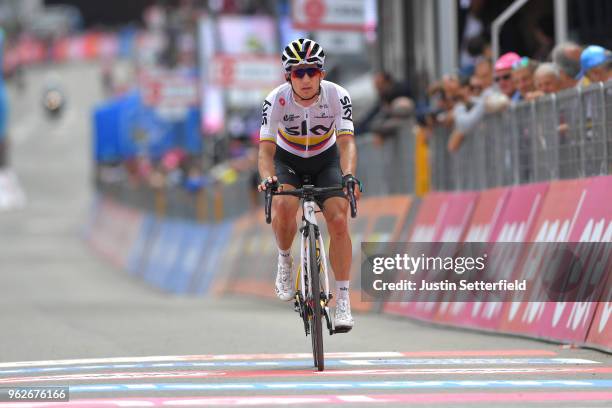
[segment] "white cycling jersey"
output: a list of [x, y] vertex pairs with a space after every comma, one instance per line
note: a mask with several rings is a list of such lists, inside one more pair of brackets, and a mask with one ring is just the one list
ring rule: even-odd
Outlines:
[[354, 132], [352, 117], [352, 103], [348, 92], [343, 88], [335, 83], [323, 80], [321, 84], [321, 90], [317, 101], [308, 107], [301, 106], [295, 101], [290, 83], [286, 83], [273, 90], [265, 99], [262, 110], [262, 123], [260, 131], [260, 141], [273, 142], [279, 147], [290, 153], [303, 158], [313, 157], [325, 151], [335, 144], [337, 137], [352, 136]]

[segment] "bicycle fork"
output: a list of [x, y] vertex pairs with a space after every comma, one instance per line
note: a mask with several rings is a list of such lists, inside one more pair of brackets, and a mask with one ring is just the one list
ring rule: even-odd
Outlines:
[[[306, 288], [309, 283], [307, 280], [307, 275], [302, 271], [305, 269], [310, 272], [308, 257], [309, 249], [308, 232], [307, 223], [299, 229], [301, 234], [300, 257], [300, 263], [298, 267], [298, 276], [296, 280], [296, 298], [294, 304], [294, 309], [302, 319], [306, 336], [310, 334], [309, 318], [312, 316], [313, 310], [312, 305], [308, 305], [305, 301]], [[324, 286], [320, 296], [321, 302], [321, 311], [325, 318], [327, 328], [330, 335], [337, 333], [344, 333], [344, 330], [334, 330], [329, 307], [329, 302], [333, 299], [333, 295], [329, 289], [329, 285], [328, 262], [325, 251], [320, 249], [324, 247], [323, 237], [318, 232], [318, 227], [315, 223], [315, 229], [317, 237], [317, 260], [319, 273], [324, 279]]]

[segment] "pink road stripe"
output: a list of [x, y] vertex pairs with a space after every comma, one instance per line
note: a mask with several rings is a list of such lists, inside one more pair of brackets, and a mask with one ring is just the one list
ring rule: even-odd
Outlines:
[[329, 370], [321, 372], [306, 370], [278, 370], [210, 371], [179, 371], [125, 372], [59, 375], [4, 378], [0, 379], [0, 384], [51, 382], [139, 379], [180, 378], [191, 378], [196, 379], [221, 377], [226, 379], [235, 378], [284, 377], [323, 377], [384, 375], [409, 376], [439, 374], [444, 375], [472, 375], [495, 374], [581, 374], [597, 374], [612, 373], [612, 366], [602, 367], [523, 367], [501, 368], [425, 368], [403, 369], [375, 369], [353, 370]]
[[180, 406], [228, 406], [247, 405], [252, 406], [267, 405], [315, 404], [386, 403], [425, 404], [515, 402], [543, 402], [592, 401], [612, 401], [612, 392], [519, 392], [515, 393], [450, 393], [446, 394], [434, 393], [405, 394], [333, 395], [314, 395], [294, 396], [290, 395], [276, 396], [211, 397], [152, 398], [94, 399], [88, 399], [74, 400], [68, 403], [0, 403], [0, 408], [37, 408], [67, 406], [78, 408], [83, 407], [125, 407]]
[[[448, 357], [497, 356], [501, 357], [506, 356], [555, 356], [559, 353], [549, 350], [527, 349], [511, 349], [507, 350], [470, 350], [454, 351], [456, 350], [401, 352], [330, 352], [325, 354], [325, 358], [335, 358], [392, 357]], [[309, 358], [313, 355], [309, 353], [290, 353], [286, 354], [240, 354], [218, 355], [201, 355], [187, 356], [187, 360], [248, 360], [271, 359], [296, 359]]]
[[[71, 365], [78, 364], [124, 363], [159, 362], [184, 361], [211, 361], [234, 360], [258, 360], [281, 359], [303, 359], [312, 357], [311, 353], [285, 353], [281, 354], [238, 354], [163, 356], [121, 357], [102, 358], [57, 360], [29, 361], [0, 363], [0, 368], [47, 366]], [[557, 356], [557, 352], [549, 350], [527, 349], [508, 349], [506, 350], [489, 350], [435, 351], [395, 352], [334, 352], [326, 353], [326, 358], [344, 359], [349, 358], [368, 358], [419, 357], [473, 357], [496, 356], [500, 357], [521, 356]]]

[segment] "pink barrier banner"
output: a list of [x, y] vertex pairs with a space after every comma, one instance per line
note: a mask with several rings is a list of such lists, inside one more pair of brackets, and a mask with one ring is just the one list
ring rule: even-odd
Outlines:
[[525, 242], [534, 227], [534, 224], [541, 211], [543, 203], [549, 188], [549, 183], [539, 183], [513, 187], [510, 191], [510, 196], [498, 221], [495, 225], [489, 238], [491, 242]]
[[[443, 217], [448, 209], [448, 203], [451, 193], [444, 193], [434, 192], [429, 194], [422, 200], [408, 238], [410, 242], [433, 242], [437, 230], [441, 229]], [[383, 308], [383, 312], [412, 317], [416, 317], [417, 308], [420, 312], [419, 315], [426, 316], [432, 316], [436, 310], [434, 308], [437, 303], [431, 302], [418, 304], [407, 299], [405, 302], [400, 302], [396, 299], [392, 299], [392, 301], [386, 302]]]
[[471, 217], [474, 211], [479, 194], [476, 192], [453, 193], [447, 203], [447, 209], [442, 218], [441, 224], [435, 232], [434, 237], [434, 241], [443, 242], [459, 242], [469, 225]]
[[589, 330], [586, 342], [588, 345], [604, 349], [608, 351], [612, 352], [612, 274], [609, 274], [605, 292], [601, 302], [597, 302], [597, 308]]
[[[542, 336], [577, 341], [581, 342], [585, 340], [586, 333], [594, 316], [597, 305], [595, 301], [600, 299], [602, 290], [605, 286], [611, 266], [606, 246], [601, 245], [577, 244], [574, 249], [587, 263], [584, 269], [587, 273], [581, 274], [579, 284], [579, 288], [591, 294], [587, 300], [579, 302], [547, 302], [542, 315]], [[610, 203], [612, 202], [612, 176], [591, 178], [579, 201], [577, 214], [571, 222], [568, 241], [579, 243], [612, 242], [612, 215]]]
[[478, 199], [476, 207], [473, 214], [465, 236], [463, 241], [470, 242], [488, 242], [492, 235], [493, 229], [501, 218], [504, 207], [510, 195], [510, 188], [498, 188], [487, 190], [480, 193]]
[[[509, 199], [511, 190], [510, 188], [498, 188], [489, 190], [480, 193], [465, 236], [464, 241], [469, 242], [488, 242], [492, 235], [494, 227], [498, 224], [504, 214], [503, 210]], [[437, 322], [461, 326], [479, 326], [474, 321], [480, 312], [486, 310], [488, 314], [492, 305], [496, 310], [500, 306], [487, 302], [465, 302], [453, 301], [453, 299], [448, 299], [440, 302], [435, 319]]]
[[433, 242], [435, 236], [436, 230], [439, 230], [442, 226], [443, 217], [448, 209], [448, 203], [451, 193], [444, 193], [434, 192], [427, 195], [422, 201], [410, 232], [409, 237], [409, 242]]
[[559, 308], [566, 307], [560, 302], [545, 302], [540, 300], [547, 298], [546, 289], [542, 285], [541, 277], [546, 269], [556, 247], [554, 243], [569, 242], [570, 234], [584, 204], [590, 180], [586, 179], [552, 182], [533, 230], [529, 235], [529, 242], [540, 242], [551, 243], [547, 245], [533, 245], [523, 255], [513, 278], [528, 281], [528, 289], [524, 292], [516, 292], [515, 301], [504, 305], [504, 309], [500, 327], [502, 331], [525, 334], [552, 339], [584, 341], [586, 337], [586, 332], [593, 313], [588, 307], [572, 308], [574, 314], [579, 314], [582, 323], [570, 333], [559, 326]]
[[[496, 275], [485, 277], [493, 281], [511, 278], [520, 258], [520, 248], [516, 246], [503, 245], [508, 242], [524, 242], [533, 228], [536, 219], [540, 212], [549, 187], [548, 183], [533, 184], [520, 186], [507, 189], [505, 195], [497, 190], [484, 191], [481, 200], [485, 201], [483, 215], [476, 213], [473, 220], [485, 219], [488, 212], [491, 218], [491, 231], [486, 238], [490, 243], [488, 251], [490, 258], [498, 261], [488, 269]], [[469, 302], [466, 308], [457, 303], [451, 305], [449, 313], [456, 316], [451, 319], [453, 324], [493, 330], [498, 328], [504, 306], [502, 302], [486, 301], [488, 302]], [[503, 208], [499, 216], [495, 217], [495, 211], [501, 206]], [[489, 225], [481, 221], [488, 229]], [[499, 202], [503, 200], [503, 205]]]
[[[478, 196], [477, 192], [464, 192], [460, 193], [432, 193], [425, 197], [420, 206], [414, 225], [410, 234], [410, 250], [419, 253], [419, 243], [432, 242], [458, 242], [465, 232], [474, 210]], [[410, 292], [402, 295], [403, 302], [396, 298], [391, 299], [385, 303], [384, 311], [388, 313], [397, 314], [425, 320], [433, 320], [439, 306], [442, 294], [436, 295], [427, 294], [419, 296], [419, 292]], [[444, 250], [453, 251], [447, 245]]]
[[[612, 176], [605, 176], [592, 178], [583, 205], [570, 234], [570, 241], [585, 242], [612, 242]], [[573, 329], [580, 321], [578, 313], [571, 313], [576, 309], [580, 310], [588, 308], [589, 313], [592, 307], [596, 308], [588, 334], [586, 342], [591, 345], [600, 347], [612, 351], [612, 268], [610, 264], [610, 254], [603, 254], [605, 259], [598, 265], [591, 268], [598, 268], [603, 271], [603, 276], [593, 275], [593, 279], [589, 282], [591, 287], [595, 286], [603, 288], [599, 303], [590, 303], [586, 306], [581, 304], [569, 304], [560, 319], [563, 328], [569, 331]]]

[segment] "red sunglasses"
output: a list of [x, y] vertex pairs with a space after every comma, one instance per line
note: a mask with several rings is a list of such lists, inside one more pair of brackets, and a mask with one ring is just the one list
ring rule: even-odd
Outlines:
[[299, 79], [303, 78], [306, 74], [310, 77], [313, 77], [321, 73], [321, 69], [312, 67], [310, 68], [300, 68], [293, 71], [291, 71], [291, 76], [294, 78], [299, 78]]

